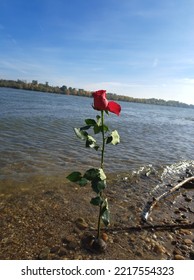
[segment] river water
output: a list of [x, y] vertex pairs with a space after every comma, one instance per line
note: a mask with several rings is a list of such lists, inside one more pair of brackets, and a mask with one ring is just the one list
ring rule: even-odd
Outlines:
[[[91, 167], [99, 168], [100, 160], [100, 153], [92, 149], [86, 149], [84, 143], [75, 136], [73, 128], [83, 126], [85, 118], [94, 118], [100, 113], [92, 108], [92, 99], [84, 97], [53, 94], [11, 89], [0, 88], [0, 180], [3, 181], [11, 179], [16, 181], [25, 180], [29, 177], [40, 175], [46, 176], [50, 175], [63, 174], [76, 170], [81, 171], [86, 170]], [[121, 141], [117, 146], [110, 145], [106, 145], [105, 164], [105, 170], [110, 173], [129, 172], [140, 170], [142, 167], [149, 166], [156, 168], [168, 165], [174, 165], [184, 163], [193, 163], [194, 155], [194, 109], [181, 108], [142, 104], [134, 103], [120, 102], [122, 109], [120, 117], [113, 114], [105, 117], [105, 122], [112, 130], [117, 129], [120, 135]]]

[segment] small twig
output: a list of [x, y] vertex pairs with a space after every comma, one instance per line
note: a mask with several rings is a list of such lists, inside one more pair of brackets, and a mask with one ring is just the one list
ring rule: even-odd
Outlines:
[[153, 198], [153, 201], [149, 202], [151, 201], [147, 202], [147, 203], [142, 213], [142, 215], [141, 217], [144, 222], [146, 222], [150, 214], [157, 203], [162, 199], [173, 193], [173, 192], [177, 190], [184, 185], [189, 182], [194, 180], [194, 176], [190, 177], [186, 179], [179, 183], [175, 186], [169, 190], [165, 192], [161, 195], [156, 198]]

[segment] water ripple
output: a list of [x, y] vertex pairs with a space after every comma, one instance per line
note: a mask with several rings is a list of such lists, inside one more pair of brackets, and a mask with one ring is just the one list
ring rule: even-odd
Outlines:
[[[79, 127], [83, 125], [85, 118], [94, 118], [99, 113], [91, 107], [92, 100], [89, 98], [32, 92], [7, 89], [0, 89], [0, 178], [15, 177], [23, 174], [23, 176], [35, 173], [46, 174], [50, 172], [68, 172], [73, 169], [84, 170], [91, 166], [99, 167], [100, 153], [84, 147], [84, 142], [80, 142], [74, 134], [73, 127]], [[108, 145], [106, 148], [105, 163], [105, 169], [109, 172], [114, 172], [135, 170], [142, 166], [151, 164], [155, 166], [160, 166], [166, 164], [171, 164], [180, 161], [193, 159], [194, 138], [193, 136], [194, 126], [193, 109], [174, 108], [140, 104], [127, 103], [121, 102], [122, 112], [120, 118], [112, 114], [111, 117], [106, 117], [106, 121], [110, 128], [118, 130], [121, 137], [121, 143], [117, 146]]]

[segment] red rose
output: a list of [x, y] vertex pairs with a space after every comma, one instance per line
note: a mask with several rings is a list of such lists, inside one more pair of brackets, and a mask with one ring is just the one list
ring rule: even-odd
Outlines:
[[121, 110], [121, 106], [117, 103], [113, 101], [111, 101], [109, 102], [106, 98], [106, 90], [100, 90], [93, 92], [94, 102], [93, 108], [96, 110], [101, 110], [99, 111], [106, 110], [115, 114], [119, 115]]

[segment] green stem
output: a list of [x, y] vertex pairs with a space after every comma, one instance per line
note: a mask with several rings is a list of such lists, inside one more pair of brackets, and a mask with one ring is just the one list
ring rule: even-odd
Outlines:
[[104, 165], [104, 157], [105, 143], [104, 127], [104, 111], [101, 111], [101, 118], [102, 132], [102, 138], [103, 142], [102, 145], [101, 160], [101, 169], [103, 169]]
[[[101, 169], [105, 168], [104, 167], [104, 158], [105, 144], [105, 140], [104, 125], [104, 111], [101, 111], [101, 117], [102, 133], [102, 144], [101, 159]], [[98, 227], [97, 240], [100, 236], [100, 231], [101, 217], [102, 205], [100, 205], [99, 210], [98, 223]], [[102, 197], [102, 192], [100, 192], [99, 196]]]

